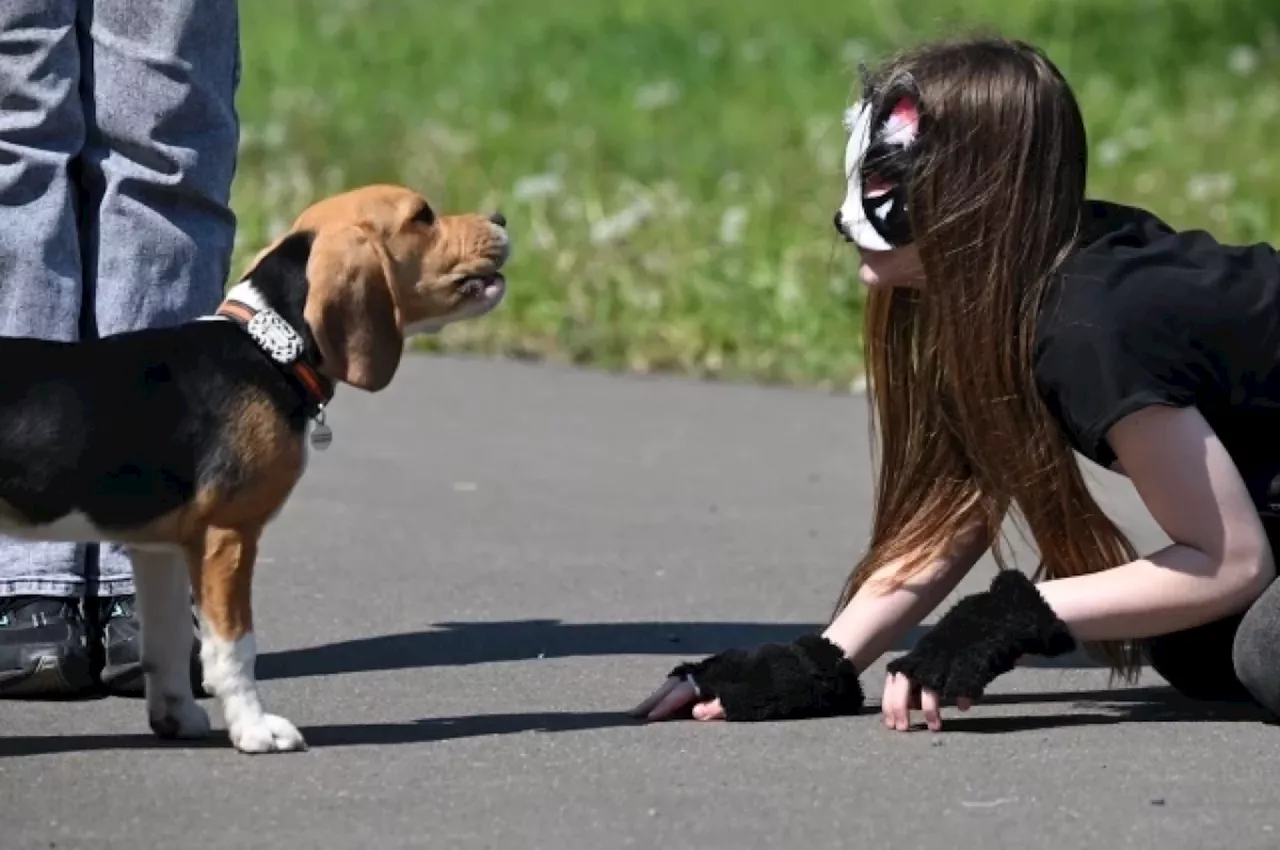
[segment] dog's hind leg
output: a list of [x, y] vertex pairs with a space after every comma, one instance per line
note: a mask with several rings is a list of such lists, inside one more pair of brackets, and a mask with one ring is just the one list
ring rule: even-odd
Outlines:
[[141, 654], [149, 722], [153, 732], [163, 738], [200, 738], [209, 734], [210, 722], [207, 713], [196, 701], [192, 691], [190, 665], [194, 638], [190, 615], [190, 589], [188, 565], [181, 549], [170, 552], [155, 550], [130, 549], [130, 556], [133, 569], [141, 634]]
[[245, 753], [285, 752], [307, 749], [303, 736], [288, 719], [265, 712], [255, 679], [256, 645], [253, 626], [251, 592], [253, 572], [260, 529], [210, 529], [206, 536], [202, 558], [197, 569], [193, 558], [193, 576], [200, 589], [198, 593], [202, 644], [201, 652], [205, 688], [217, 696], [221, 704], [231, 740], [235, 747]]

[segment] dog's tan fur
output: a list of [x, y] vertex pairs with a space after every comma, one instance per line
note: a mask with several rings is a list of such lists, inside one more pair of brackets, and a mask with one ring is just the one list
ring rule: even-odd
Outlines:
[[[373, 392], [387, 387], [399, 367], [407, 334], [424, 325], [468, 318], [468, 303], [458, 285], [463, 279], [495, 275], [509, 256], [505, 233], [482, 214], [438, 216], [421, 194], [402, 187], [376, 184], [327, 198], [303, 211], [289, 232], [312, 232], [314, 239], [307, 267], [308, 296], [303, 313], [321, 353], [321, 369], [331, 380]], [[303, 471], [302, 447], [264, 403], [247, 398], [237, 418], [236, 441], [254, 473], [251, 485], [234, 494], [203, 494], [188, 508], [195, 516], [179, 523], [205, 628], [225, 641], [236, 642], [253, 631], [252, 579], [259, 538], [268, 521], [281, 509]], [[252, 260], [241, 279], [251, 279], [255, 267], [279, 239]]]
[[[327, 363], [329, 377], [369, 391], [387, 386], [398, 366], [404, 343], [404, 332], [453, 315], [466, 308], [456, 282], [467, 277], [494, 274], [507, 259], [507, 243], [496, 236], [490, 219], [478, 214], [437, 217], [422, 194], [400, 187], [374, 184], [326, 199], [308, 208], [295, 221], [290, 232], [312, 231], [316, 236], [307, 273], [311, 289], [305, 313]], [[245, 276], [277, 244], [278, 240], [254, 258]]]
[[[402, 187], [376, 184], [327, 198], [306, 209], [286, 232], [254, 258], [240, 279], [249, 282], [262, 259], [292, 233], [308, 232], [314, 235], [306, 270], [308, 292], [303, 315], [320, 351], [320, 369], [333, 381], [373, 392], [387, 387], [398, 369], [407, 335], [484, 312], [458, 285], [464, 279], [497, 275], [508, 256], [506, 230], [482, 214], [437, 216], [421, 194]], [[102, 534], [102, 539], [134, 545], [156, 557], [186, 560], [207, 644], [218, 641], [220, 654], [205, 658], [206, 685], [222, 700], [234, 743], [244, 751], [259, 752], [301, 748], [302, 738], [285, 719], [263, 714], [252, 672], [252, 579], [261, 533], [288, 500], [305, 466], [303, 440], [279, 415], [266, 397], [247, 390], [226, 413], [222, 425], [237, 453], [237, 480], [198, 490], [183, 506], [139, 528]], [[149, 707], [153, 728], [167, 735], [198, 735], [207, 732], [207, 716], [174, 685], [174, 659], [170, 656], [158, 665], [146, 658], [148, 651], [164, 656], [163, 638], [147, 637], [148, 617], [169, 616], [162, 628], [172, 629], [176, 590], [154, 590], [145, 607], [138, 577]], [[39, 532], [0, 499], [0, 526], [9, 532], [38, 539]], [[163, 678], [165, 693], [151, 693]]]
[[[320, 348], [327, 377], [371, 392], [385, 388], [395, 374], [403, 352], [406, 329], [454, 315], [465, 306], [456, 284], [462, 278], [495, 274], [507, 259], [507, 243], [498, 237], [490, 220], [479, 214], [437, 216], [423, 195], [400, 186], [372, 185], [321, 200], [301, 213], [288, 231], [252, 259], [242, 278], [250, 278], [259, 261], [291, 233], [309, 231], [316, 235], [306, 273], [310, 290], [304, 314]], [[192, 565], [193, 585], [206, 600], [201, 603], [210, 625], [228, 639], [238, 639], [252, 619], [247, 579], [241, 574], [251, 572], [257, 536], [284, 503], [302, 472], [301, 448], [263, 404], [248, 399], [236, 419], [240, 450], [256, 474], [250, 487], [241, 494], [203, 494], [185, 512], [196, 516], [177, 523], [185, 549], [202, 560]]]

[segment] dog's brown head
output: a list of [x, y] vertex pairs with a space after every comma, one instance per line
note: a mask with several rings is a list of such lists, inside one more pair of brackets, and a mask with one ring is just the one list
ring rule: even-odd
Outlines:
[[398, 368], [407, 335], [438, 331], [449, 323], [481, 316], [495, 308], [505, 296], [506, 284], [501, 272], [511, 250], [504, 220], [500, 214], [437, 215], [424, 196], [404, 187], [374, 184], [327, 198], [305, 209], [286, 235], [258, 255], [244, 275], [245, 279], [289, 234], [310, 233], [313, 238], [306, 266], [308, 291], [303, 315], [320, 349], [322, 370], [332, 378], [372, 392], [386, 387]]

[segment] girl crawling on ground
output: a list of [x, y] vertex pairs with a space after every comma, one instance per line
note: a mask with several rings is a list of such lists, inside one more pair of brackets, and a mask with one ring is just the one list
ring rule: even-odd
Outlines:
[[[1077, 102], [1060, 72], [1040, 51], [1020, 42], [983, 38], [932, 44], [903, 53], [865, 80], [863, 97], [849, 113], [848, 192], [835, 226], [858, 250], [868, 291], [866, 350], [874, 422], [878, 425], [878, 481], [870, 548], [849, 577], [830, 626], [791, 644], [734, 650], [681, 666], [634, 713], [657, 720], [691, 708], [695, 719], [759, 720], [855, 713], [864, 705], [859, 675], [938, 605], [989, 547], [1003, 567], [998, 530], [1013, 509], [1033, 535], [1041, 560], [1036, 583], [1015, 570], [1000, 570], [988, 590], [961, 599], [910, 652], [890, 662], [881, 703], [886, 726], [907, 731], [915, 709], [936, 732], [944, 703], [966, 709], [1023, 655], [1057, 656], [1085, 643], [1130, 679], [1145, 660], [1182, 693], [1197, 699], [1249, 700], [1280, 714], [1280, 597], [1272, 551], [1280, 525], [1280, 260], [1270, 245], [1229, 246], [1200, 231], [1176, 231], [1148, 211], [1086, 198], [1086, 136]], [[1072, 450], [1129, 478], [1172, 545], [1141, 558], [1091, 497]]]

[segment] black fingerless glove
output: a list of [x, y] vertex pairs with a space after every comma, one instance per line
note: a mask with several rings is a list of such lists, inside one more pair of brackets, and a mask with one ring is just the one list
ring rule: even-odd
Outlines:
[[1063, 621], [1057, 617], [1031, 581], [1021, 572], [1003, 569], [992, 582], [989, 590], [963, 598], [921, 639], [913, 650], [888, 664], [889, 673], [902, 673], [917, 686], [934, 691], [945, 701], [961, 697], [977, 699], [992, 680], [1013, 668], [1018, 658], [1025, 654], [1052, 657], [1073, 651], [1077, 644]]
[[676, 667], [669, 675], [686, 679], [694, 685], [700, 701], [719, 698], [728, 721], [759, 721], [856, 714], [863, 708], [864, 697], [856, 669], [839, 647], [819, 635], [807, 635], [790, 644], [765, 644], [754, 650], [729, 650], [696, 663], [686, 663]]

